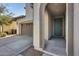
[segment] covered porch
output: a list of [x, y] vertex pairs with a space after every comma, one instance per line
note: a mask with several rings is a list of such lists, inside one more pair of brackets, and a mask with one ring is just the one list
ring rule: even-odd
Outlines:
[[65, 35], [66, 34], [65, 31], [66, 33], [65, 28], [66, 30], [65, 24], [66, 26], [65, 22], [66, 18], [65, 19], [66, 15], [65, 17], [66, 13], [66, 4], [62, 3], [63, 4], [47, 4], [45, 8], [44, 15], [45, 18], [42, 20], [43, 28], [42, 26], [43, 30], [42, 33], [44, 37], [42, 38], [45, 39], [44, 44], [44, 50], [53, 54], [58, 55], [66, 55], [66, 42], [65, 38], [66, 40]]
[[[52, 39], [47, 41], [45, 45], [45, 48], [43, 48], [47, 51], [52, 53], [56, 55], [63, 56], [67, 56], [65, 49], [66, 51], [66, 41], [62, 38], [58, 39], [60, 38], [52, 38]], [[49, 54], [42, 54], [46, 56], [47, 55]]]
[[[37, 13], [34, 13], [34, 22], [38, 22], [36, 23], [34, 23], [34, 43], [33, 41], [34, 48], [40, 50], [45, 51], [52, 55], [62, 55], [60, 56], [65, 55], [63, 56], [69, 55], [73, 55], [73, 50], [70, 48], [73, 48], [73, 42], [72, 38], [73, 34], [73, 29], [72, 31], [73, 25], [72, 26], [73, 22], [73, 18], [72, 20], [73, 14], [72, 16], [73, 9], [72, 11], [73, 5], [73, 4], [58, 3], [49, 3], [51, 4], [47, 3], [49, 4], [41, 4], [38, 6], [36, 6], [37, 4], [35, 4], [34, 10], [37, 9], [41, 11], [39, 12], [40, 11], [35, 11]], [[41, 7], [39, 9], [39, 6]], [[38, 15], [36, 14], [39, 13]], [[38, 29], [35, 28], [37, 27]]]

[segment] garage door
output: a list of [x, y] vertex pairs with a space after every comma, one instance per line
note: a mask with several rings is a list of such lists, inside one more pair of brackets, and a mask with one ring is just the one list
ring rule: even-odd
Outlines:
[[21, 24], [21, 34], [23, 35], [27, 35], [32, 36], [33, 34], [33, 24], [31, 23], [23, 23], [25, 24]]

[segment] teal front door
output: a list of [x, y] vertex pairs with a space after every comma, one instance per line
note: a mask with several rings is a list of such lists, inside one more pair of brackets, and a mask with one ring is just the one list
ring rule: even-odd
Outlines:
[[62, 18], [55, 18], [54, 23], [54, 36], [57, 37], [62, 36]]

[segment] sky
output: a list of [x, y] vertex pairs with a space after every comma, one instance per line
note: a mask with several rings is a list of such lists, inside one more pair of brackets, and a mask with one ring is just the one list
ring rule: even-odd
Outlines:
[[7, 9], [10, 9], [8, 10], [14, 14], [13, 17], [22, 16], [20, 15], [25, 15], [25, 9], [24, 11], [25, 4], [23, 3], [6, 3], [8, 4], [3, 4], [5, 5]]

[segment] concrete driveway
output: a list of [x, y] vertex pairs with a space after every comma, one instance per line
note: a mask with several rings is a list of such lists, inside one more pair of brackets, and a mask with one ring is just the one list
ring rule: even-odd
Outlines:
[[24, 35], [22, 36], [16, 36], [16, 35], [11, 37], [0, 39], [0, 56], [16, 56], [17, 55], [31, 46], [32, 46], [32, 41], [33, 43], [32, 38], [32, 37]]

